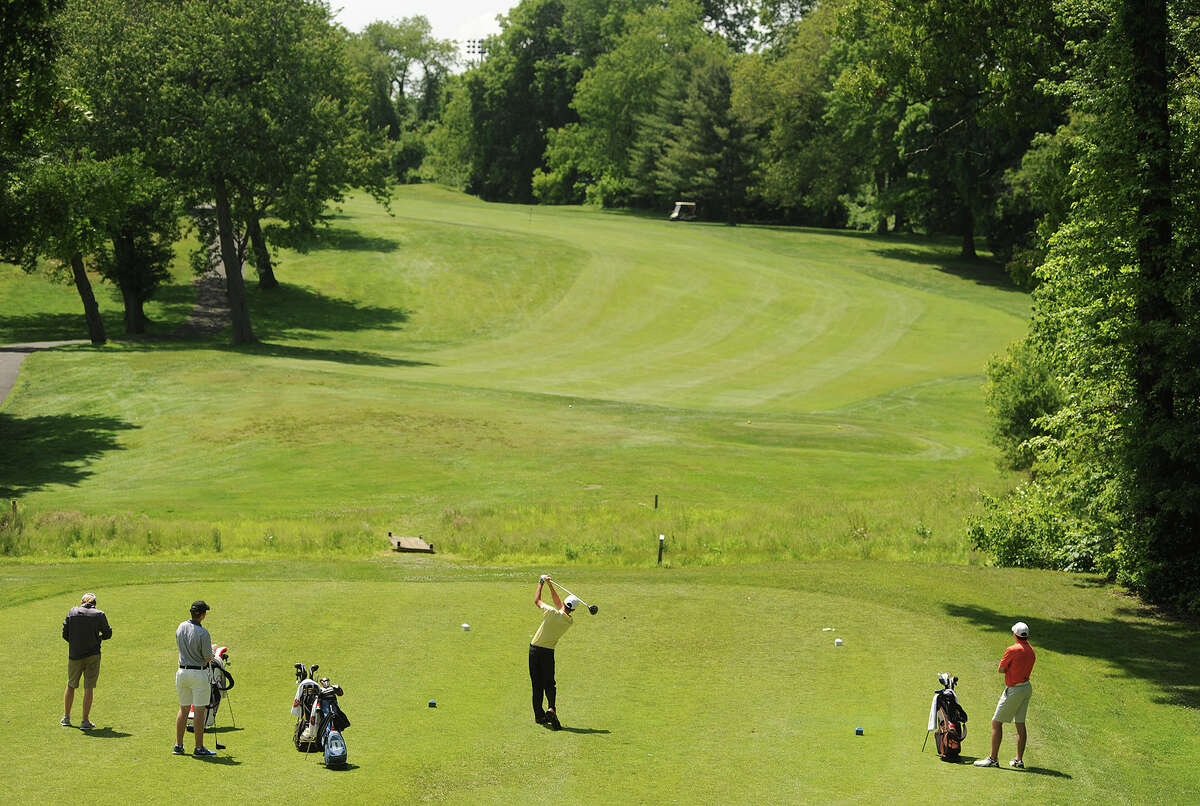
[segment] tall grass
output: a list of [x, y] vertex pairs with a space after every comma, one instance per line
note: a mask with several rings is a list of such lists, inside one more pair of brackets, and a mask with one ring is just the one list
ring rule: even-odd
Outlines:
[[[326, 513], [304, 518], [204, 521], [158, 518], [129, 513], [106, 515], [59, 511], [20, 516], [15, 528], [0, 519], [0, 550], [9, 557], [70, 558], [293, 557], [372, 557], [391, 550], [386, 533], [422, 535], [441, 554], [498, 564], [553, 563], [643, 567], [657, 564], [658, 535], [664, 535], [664, 564], [673, 567], [710, 566], [789, 559], [866, 559], [975, 564], [983, 560], [962, 541], [964, 507], [914, 507], [912, 502], [896, 499], [865, 505], [807, 499], [783, 506], [758, 503], [716, 506], [684, 505], [655, 509], [641, 502], [569, 503], [449, 507], [431, 516], [393, 521], [378, 511]], [[970, 500], [974, 491], [964, 486], [945, 495]]]

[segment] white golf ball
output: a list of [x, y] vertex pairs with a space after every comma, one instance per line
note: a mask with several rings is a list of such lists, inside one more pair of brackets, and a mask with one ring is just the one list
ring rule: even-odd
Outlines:
[[470, 629], [470, 625], [466, 623], [461, 624], [461, 629], [464, 631], [469, 631]]

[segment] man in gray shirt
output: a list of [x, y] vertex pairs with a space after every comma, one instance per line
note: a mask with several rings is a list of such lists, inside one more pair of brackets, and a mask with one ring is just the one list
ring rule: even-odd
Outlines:
[[100, 670], [101, 650], [101, 641], [111, 638], [112, 632], [104, 612], [96, 608], [96, 595], [90, 592], [83, 595], [79, 606], [71, 608], [62, 625], [62, 638], [69, 642], [68, 680], [64, 695], [64, 714], [59, 724], [69, 727], [75, 692], [82, 676], [84, 688], [81, 729], [90, 730], [95, 727], [89, 720], [94, 691]]
[[201, 624], [210, 608], [203, 600], [197, 600], [190, 606], [190, 618], [179, 625], [176, 633], [179, 666], [176, 678], [176, 684], [180, 706], [176, 724], [176, 742], [172, 752], [181, 755], [185, 753], [183, 741], [189, 710], [194, 710], [195, 757], [213, 757], [217, 753], [204, 747], [203, 741], [206, 713], [211, 694], [208, 668], [213, 656], [210, 634]]

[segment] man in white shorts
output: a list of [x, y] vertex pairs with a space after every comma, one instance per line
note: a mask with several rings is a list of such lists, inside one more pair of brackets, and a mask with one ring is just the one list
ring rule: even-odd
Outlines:
[[1007, 648], [997, 669], [1005, 675], [1006, 688], [999, 701], [992, 722], [991, 755], [973, 762], [976, 767], [998, 767], [998, 755], [1003, 733], [1003, 723], [1014, 721], [1018, 737], [1016, 757], [1010, 762], [1010, 766], [1017, 769], [1024, 769], [1023, 754], [1026, 745], [1027, 735], [1025, 724], [1028, 706], [1032, 692], [1030, 675], [1036, 660], [1036, 654], [1028, 641], [1029, 627], [1023, 622], [1018, 622], [1011, 627], [1016, 643]]
[[210, 608], [202, 599], [191, 604], [190, 619], [179, 624], [176, 634], [179, 663], [176, 679], [176, 684], [180, 706], [176, 724], [176, 743], [172, 751], [178, 755], [185, 755], [183, 741], [189, 710], [194, 710], [195, 757], [206, 757], [217, 756], [216, 752], [205, 748], [203, 742], [206, 713], [211, 694], [208, 667], [213, 658], [210, 634], [201, 624]]

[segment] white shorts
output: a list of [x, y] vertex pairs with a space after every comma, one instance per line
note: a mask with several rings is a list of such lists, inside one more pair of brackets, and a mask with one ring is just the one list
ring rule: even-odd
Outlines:
[[1023, 724], [1026, 720], [1027, 711], [1032, 692], [1031, 683], [1025, 682], [1015, 686], [1007, 687], [1001, 696], [993, 717], [993, 721], [1000, 722], [1014, 722]]
[[181, 668], [177, 670], [176, 683], [180, 706], [208, 707], [211, 697], [211, 681], [207, 670], [185, 669]]

